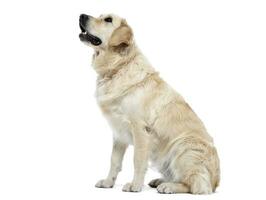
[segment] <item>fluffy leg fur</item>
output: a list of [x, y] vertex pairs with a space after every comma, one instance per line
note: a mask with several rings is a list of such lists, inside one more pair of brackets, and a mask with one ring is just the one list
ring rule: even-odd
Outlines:
[[189, 182], [191, 182], [190, 187], [190, 192], [193, 194], [208, 194], [212, 193], [212, 187], [210, 181], [206, 179], [203, 175], [199, 174], [193, 174], [195, 175], [191, 175], [189, 179], [190, 179]]

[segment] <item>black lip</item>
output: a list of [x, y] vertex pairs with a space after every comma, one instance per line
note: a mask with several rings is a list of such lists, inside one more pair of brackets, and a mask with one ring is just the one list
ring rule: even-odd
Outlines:
[[83, 33], [83, 32], [79, 34], [79, 37], [81, 41], [84, 41], [92, 43], [94, 46], [98, 46], [102, 43], [101, 39], [87, 32], [88, 33]]
[[82, 24], [80, 23], [79, 22], [79, 26], [82, 32], [86, 32], [86, 31]]
[[83, 33], [84, 31], [85, 33], [86, 25], [87, 21], [89, 20], [89, 16], [85, 14], [81, 14], [79, 18], [79, 25]]

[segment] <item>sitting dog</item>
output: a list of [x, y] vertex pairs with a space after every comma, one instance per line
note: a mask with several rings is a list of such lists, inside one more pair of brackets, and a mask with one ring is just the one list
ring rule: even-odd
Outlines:
[[79, 17], [79, 24], [81, 31], [79, 35], [80, 40], [94, 49], [92, 65], [98, 75], [96, 93], [97, 102], [113, 130], [113, 146], [110, 171], [106, 179], [100, 180], [95, 187], [106, 188], [113, 187], [121, 167], [124, 154], [129, 144], [134, 145], [134, 176], [132, 181], [124, 185], [122, 190], [128, 192], [139, 192], [142, 188], [147, 167], [149, 161], [161, 173], [163, 177], [151, 181], [149, 185], [157, 189], [159, 193], [179, 193], [208, 194], [214, 192], [219, 183], [220, 178], [219, 159], [212, 139], [207, 132], [203, 124], [185, 100], [160, 77], [138, 48], [134, 40], [132, 29], [123, 18], [113, 14], [103, 15], [97, 18], [83, 14]]

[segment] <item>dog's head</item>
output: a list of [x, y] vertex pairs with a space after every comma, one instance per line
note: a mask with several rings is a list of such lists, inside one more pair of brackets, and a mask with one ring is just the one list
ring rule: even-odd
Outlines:
[[81, 14], [79, 20], [79, 24], [81, 31], [79, 35], [80, 40], [88, 44], [92, 47], [97, 50], [101, 49], [102, 50], [109, 50], [120, 51], [130, 46], [133, 40], [133, 34], [131, 29], [125, 20], [117, 16], [112, 14], [102, 15], [100, 17], [96, 18], [85, 14]]

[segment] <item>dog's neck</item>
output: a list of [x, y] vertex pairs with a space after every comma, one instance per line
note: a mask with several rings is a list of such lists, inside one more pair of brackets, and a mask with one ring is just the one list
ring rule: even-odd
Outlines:
[[134, 45], [129, 46], [124, 52], [119, 52], [108, 50], [95, 50], [93, 57], [93, 59], [92, 64], [95, 70], [98, 74], [100, 78], [111, 78], [116, 74], [117, 74], [122, 67], [128, 65], [137, 55], [141, 54], [137, 47]]

